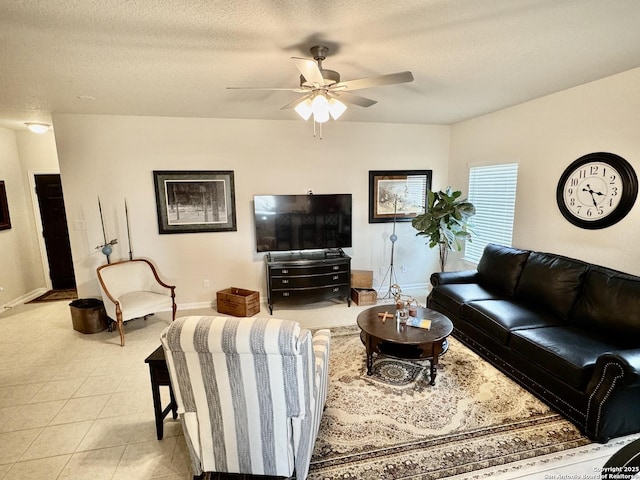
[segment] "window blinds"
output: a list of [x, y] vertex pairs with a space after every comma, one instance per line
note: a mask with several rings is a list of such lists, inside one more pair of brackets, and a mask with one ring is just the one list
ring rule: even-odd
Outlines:
[[466, 241], [464, 259], [477, 264], [481, 257], [485, 246], [490, 242], [511, 247], [514, 219], [518, 163], [473, 167], [469, 171], [469, 191], [468, 200], [476, 207], [476, 215], [471, 218], [474, 234], [471, 242]]

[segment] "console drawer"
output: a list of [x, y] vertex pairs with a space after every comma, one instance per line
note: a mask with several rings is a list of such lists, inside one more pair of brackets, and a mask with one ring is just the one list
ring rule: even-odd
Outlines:
[[286, 289], [334, 285], [339, 284], [349, 284], [348, 272], [344, 271], [342, 272], [330, 273], [326, 274], [283, 277], [273, 277], [271, 283], [273, 289], [279, 289], [284, 288]]
[[337, 286], [330, 286], [311, 288], [273, 290], [272, 293], [273, 296], [272, 301], [274, 304], [277, 300], [298, 301], [312, 302], [339, 296], [348, 296], [350, 285], [339, 285]]
[[274, 277], [285, 276], [283, 277], [294, 276], [311, 275], [326, 274], [336, 272], [349, 272], [349, 263], [343, 263], [341, 264], [331, 264], [325, 265], [325, 264], [310, 266], [285, 266], [271, 267], [271, 276]]

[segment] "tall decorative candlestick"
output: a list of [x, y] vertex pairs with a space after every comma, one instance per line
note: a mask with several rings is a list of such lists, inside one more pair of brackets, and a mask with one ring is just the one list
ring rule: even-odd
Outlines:
[[131, 240], [130, 226], [128, 210], [126, 198], [125, 199], [125, 209], [126, 223], [128, 239], [129, 249], [129, 260], [133, 259]]
[[109, 242], [107, 242], [106, 229], [102, 209], [100, 198], [98, 197], [99, 210], [103, 235], [104, 244], [97, 246], [96, 249], [101, 249], [102, 253], [106, 256], [107, 263], [110, 263], [110, 256], [112, 252], [112, 245], [117, 244], [117, 239], [113, 239]]
[[101, 203], [100, 197], [98, 195], [98, 203], [102, 229], [103, 235], [104, 245], [108, 244], [107, 243], [106, 235], [106, 231]]

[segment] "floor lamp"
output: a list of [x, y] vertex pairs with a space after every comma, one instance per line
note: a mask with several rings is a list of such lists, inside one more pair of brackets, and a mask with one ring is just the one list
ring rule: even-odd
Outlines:
[[380, 298], [385, 299], [391, 298], [394, 296], [393, 287], [397, 282], [397, 280], [394, 269], [394, 247], [397, 240], [396, 229], [397, 199], [397, 197], [394, 202], [393, 231], [389, 238], [391, 242], [391, 250], [390, 265], [387, 271], [380, 284], [382, 286], [388, 276], [389, 278], [389, 287], [384, 297]]

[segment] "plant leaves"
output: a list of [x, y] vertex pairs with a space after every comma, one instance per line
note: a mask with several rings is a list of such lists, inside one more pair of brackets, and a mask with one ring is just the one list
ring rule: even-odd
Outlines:
[[415, 235], [427, 237], [430, 249], [443, 244], [447, 249], [460, 251], [465, 240], [471, 241], [472, 233], [470, 218], [476, 213], [474, 205], [465, 199], [458, 200], [462, 195], [461, 191], [453, 191], [451, 187], [447, 187], [445, 191], [436, 192], [429, 190], [427, 194], [427, 209], [425, 213], [412, 218], [412, 227], [418, 231]]

